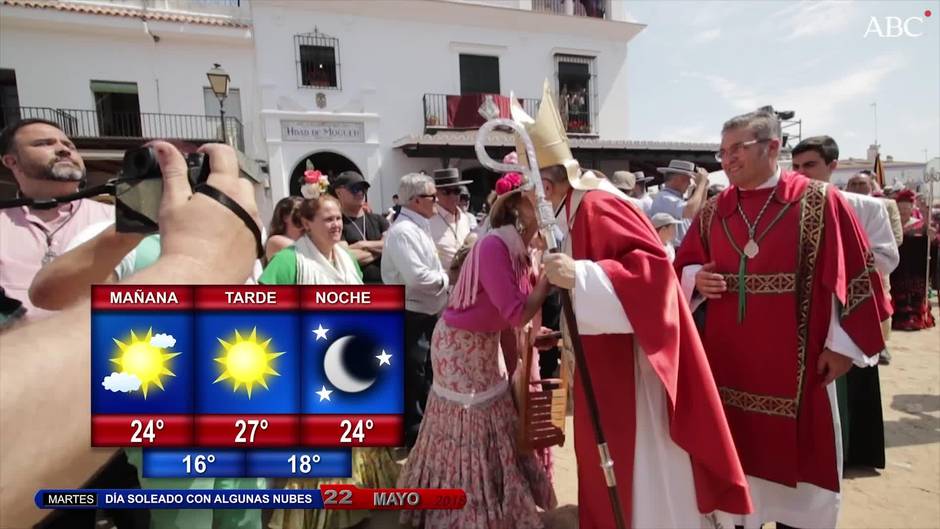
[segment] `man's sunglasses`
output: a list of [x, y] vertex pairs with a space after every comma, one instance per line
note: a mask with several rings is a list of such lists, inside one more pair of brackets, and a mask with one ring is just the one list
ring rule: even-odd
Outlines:
[[439, 192], [445, 195], [452, 196], [461, 194], [459, 189], [449, 188], [442, 188], [438, 190]]
[[355, 194], [362, 192], [362, 193], [366, 193], [369, 187], [367, 184], [361, 183], [359, 184], [353, 184], [348, 186], [344, 186], [350, 193]]
[[431, 199], [431, 200], [436, 202], [437, 200], [437, 195], [435, 194], [420, 194], [415, 196], [422, 198]]

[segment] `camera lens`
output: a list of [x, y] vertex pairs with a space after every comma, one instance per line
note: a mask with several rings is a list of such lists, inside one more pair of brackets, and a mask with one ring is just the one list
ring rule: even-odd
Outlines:
[[156, 161], [152, 151], [150, 148], [143, 148], [134, 153], [133, 160], [134, 167], [138, 174], [147, 174], [155, 163]]
[[123, 163], [123, 177], [131, 179], [152, 178], [160, 176], [159, 166], [156, 159], [155, 154], [151, 148], [147, 147], [126, 151]]

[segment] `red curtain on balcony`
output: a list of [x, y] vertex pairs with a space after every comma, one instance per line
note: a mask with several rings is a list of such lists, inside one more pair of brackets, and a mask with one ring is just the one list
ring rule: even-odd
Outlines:
[[499, 109], [499, 118], [510, 118], [510, 97], [497, 94], [467, 94], [465, 95], [447, 95], [447, 128], [462, 128], [471, 129], [478, 128], [484, 124], [486, 119], [479, 114], [479, 109], [484, 102], [487, 96], [491, 97]]

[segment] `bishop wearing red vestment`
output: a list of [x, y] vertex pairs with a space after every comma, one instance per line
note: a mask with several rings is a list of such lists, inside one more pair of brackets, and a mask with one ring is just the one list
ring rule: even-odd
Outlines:
[[863, 233], [851, 209], [834, 187], [779, 168], [780, 126], [774, 114], [760, 111], [730, 119], [724, 126], [719, 158], [732, 186], [706, 204], [677, 253], [675, 265], [693, 305], [702, 295], [707, 299], [703, 343], [755, 504], [753, 514], [732, 517], [734, 523], [749, 529], [774, 521], [794, 527], [836, 527], [840, 501], [841, 441], [833, 381], [853, 365], [874, 366], [884, 346], [880, 325], [884, 304], [882, 283]]
[[589, 369], [598, 403], [602, 426], [613, 461], [619, 498], [628, 528], [715, 527], [715, 511], [746, 514], [752, 508], [746, 484], [709, 366], [677, 279], [659, 239], [639, 207], [607, 181], [581, 169], [572, 155], [547, 82], [536, 121], [513, 104], [513, 118], [525, 126], [535, 147], [547, 197], [558, 212], [559, 232], [565, 252], [545, 257], [545, 272], [552, 283], [570, 290], [587, 364], [577, 367], [574, 387], [575, 447], [578, 464], [580, 529], [614, 529], [614, 518], [585, 396], [581, 372]]

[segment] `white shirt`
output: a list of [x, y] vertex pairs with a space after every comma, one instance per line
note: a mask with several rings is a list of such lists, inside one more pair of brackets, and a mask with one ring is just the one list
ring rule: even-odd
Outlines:
[[439, 258], [444, 269], [448, 270], [455, 255], [471, 232], [470, 215], [457, 208], [457, 215], [447, 212], [443, 207], [438, 207], [437, 213], [429, 219], [430, 230], [431, 236], [436, 246]]
[[651, 217], [650, 211], [652, 207], [653, 199], [648, 193], [644, 193], [641, 197], [636, 198], [644, 214]]
[[665, 243], [664, 248], [668, 259], [670, 263], [674, 262], [676, 257], [675, 248], [671, 243]]
[[870, 196], [847, 192], [842, 192], [842, 196], [853, 209], [861, 227], [865, 233], [874, 256], [875, 266], [879, 273], [886, 275], [890, 274], [899, 264], [899, 254], [885, 203], [883, 200]]
[[437, 249], [431, 236], [429, 220], [407, 207], [403, 207], [399, 216], [389, 229], [387, 233], [381, 268], [383, 283], [405, 285], [406, 310], [432, 315], [440, 313], [447, 301], [448, 276], [439, 259]]

